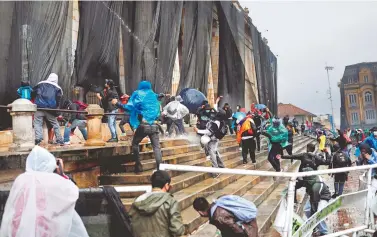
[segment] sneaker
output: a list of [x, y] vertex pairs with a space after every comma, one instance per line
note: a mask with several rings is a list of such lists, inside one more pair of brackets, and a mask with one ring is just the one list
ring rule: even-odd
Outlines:
[[206, 160], [210, 160], [210, 156], [206, 156]]
[[337, 198], [338, 196], [335, 192], [332, 196], [333, 199]]
[[258, 163], [254, 160], [254, 161], [251, 162], [254, 164]]
[[242, 148], [240, 146], [239, 151], [242, 151]]
[[246, 163], [247, 165], [247, 161], [243, 161], [244, 166]]
[[116, 138], [112, 138], [107, 141], [107, 142], [111, 143], [112, 142], [118, 142], [118, 139]]
[[70, 145], [71, 144], [69, 140], [68, 142], [64, 142], [64, 145]]
[[62, 141], [57, 141], [56, 143], [57, 145], [64, 146], [66, 144]]
[[42, 141], [43, 140], [35, 140], [35, 145], [40, 145]]

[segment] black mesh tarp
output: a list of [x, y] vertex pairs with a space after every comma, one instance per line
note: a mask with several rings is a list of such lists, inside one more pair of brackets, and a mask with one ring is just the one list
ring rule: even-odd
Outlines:
[[210, 52], [212, 33], [212, 23], [213, 3], [209, 1], [196, 2], [192, 1], [188, 1], [184, 3], [183, 29], [182, 40], [182, 49], [181, 68], [180, 81], [178, 89], [178, 92], [185, 88], [194, 88], [198, 89], [205, 94], [207, 94]]
[[222, 95], [224, 97], [223, 101], [228, 103], [235, 108], [238, 104], [242, 106], [244, 105], [245, 93], [245, 66], [243, 62], [245, 50], [244, 49], [244, 30], [245, 24], [243, 12], [238, 10], [231, 2], [220, 2], [218, 6], [219, 26], [220, 26], [219, 33], [219, 63], [218, 86], [218, 95]]
[[263, 82], [262, 77], [263, 79], [262, 74], [260, 57], [259, 46], [261, 39], [261, 35], [260, 33], [255, 26], [251, 23], [250, 25], [251, 29], [252, 42], [255, 68], [257, 80], [257, 85], [259, 98], [259, 102], [261, 103], [265, 103], [265, 94], [261, 92], [263, 87], [262, 84]]
[[151, 81], [156, 92], [170, 92], [171, 88], [173, 68], [176, 55], [183, 3], [179, 1], [173, 2], [159, 2], [143, 1], [141, 2], [125, 2], [123, 8], [123, 17], [125, 24], [122, 29], [122, 34], [125, 64], [126, 90], [130, 92], [136, 89], [139, 82], [144, 79]]
[[101, 1], [95, 2], [79, 1], [79, 12], [80, 16], [79, 23], [79, 28], [74, 71], [72, 83], [83, 86], [88, 89], [90, 84], [99, 85], [103, 85], [106, 78], [113, 79], [116, 84], [119, 84], [119, 65], [120, 27], [122, 6], [122, 2], [105, 2]]
[[[67, 49], [63, 47], [68, 44], [64, 41], [66, 34], [71, 34], [66, 29], [68, 20], [69, 2], [60, 2], [56, 1], [44, 2], [17, 2], [2, 3], [0, 7], [5, 13], [0, 15], [1, 45], [0, 67], [3, 78], [1, 80], [7, 86], [1, 86], [0, 93], [2, 95], [1, 104], [6, 104], [14, 101], [17, 97], [16, 91], [20, 84], [21, 80], [29, 81], [32, 86], [36, 85], [40, 81], [45, 80], [51, 72], [57, 73], [59, 77], [59, 83], [65, 92], [69, 91], [70, 85], [70, 77], [69, 62], [66, 57], [62, 57], [62, 55], [67, 55]], [[1, 122], [2, 127], [10, 125], [10, 121], [8, 116], [4, 116]], [[10, 21], [10, 14], [12, 14], [12, 21]], [[7, 112], [1, 111], [2, 115]]]

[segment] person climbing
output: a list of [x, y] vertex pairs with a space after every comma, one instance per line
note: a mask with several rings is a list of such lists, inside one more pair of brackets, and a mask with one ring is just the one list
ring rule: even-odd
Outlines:
[[293, 126], [291, 122], [289, 122], [286, 128], [287, 128], [288, 132], [288, 141], [289, 145], [286, 146], [285, 149], [287, 151], [288, 155], [292, 155], [293, 149], [293, 139], [294, 135], [293, 130]]
[[[217, 168], [223, 168], [225, 167], [218, 150], [218, 144], [221, 139], [227, 134], [227, 128], [225, 120], [227, 119], [225, 111], [221, 109], [217, 112], [212, 112], [210, 116], [210, 121], [206, 124], [206, 129], [202, 129], [194, 128], [197, 133], [202, 136], [201, 139], [201, 143], [205, 148], [208, 152], [212, 165], [212, 167]], [[219, 174], [211, 174], [215, 178], [219, 177]]]
[[264, 135], [269, 139], [269, 147], [268, 160], [273, 167], [277, 172], [281, 172], [280, 161], [281, 156], [283, 153], [283, 148], [285, 148], [288, 144], [289, 146], [288, 139], [288, 133], [287, 129], [283, 126], [278, 118], [276, 118], [272, 120], [272, 125], [267, 128], [267, 131], [262, 133]]
[[147, 136], [148, 136], [151, 142], [156, 162], [156, 167], [159, 171], [159, 166], [162, 161], [162, 156], [160, 146], [159, 133], [159, 129], [156, 123], [160, 115], [160, 106], [158, 100], [158, 94], [153, 92], [151, 82], [143, 80], [139, 84], [137, 90], [133, 92], [127, 104], [125, 105], [121, 104], [117, 99], [112, 99], [112, 104], [117, 106], [118, 108], [122, 108], [130, 112], [130, 121], [131, 125], [135, 130], [132, 142], [132, 150], [133, 156], [135, 163], [135, 173], [139, 173], [143, 172], [142, 165], [140, 161], [139, 146], [140, 142]]
[[28, 99], [26, 100], [31, 100], [31, 97], [33, 90], [28, 81], [21, 81], [21, 86], [18, 88], [17, 93], [19, 97], [19, 98]]
[[[61, 88], [58, 84], [58, 75], [52, 72], [47, 79], [38, 83], [33, 89], [32, 98], [37, 106], [37, 108], [58, 109], [60, 104], [63, 93]], [[38, 110], [34, 115], [35, 144], [37, 145], [41, 143], [43, 139], [43, 122], [45, 118], [52, 126], [54, 130], [56, 141], [59, 145], [64, 145], [64, 142], [60, 132], [60, 127], [59, 123], [57, 119], [57, 112], [52, 112], [42, 111]]]
[[194, 200], [193, 204], [193, 208], [198, 212], [201, 217], [209, 218], [209, 223], [215, 226], [220, 230], [222, 237], [258, 237], [258, 229], [256, 217], [257, 215], [257, 209], [255, 204], [239, 196], [233, 195], [225, 195], [219, 197], [216, 201], [211, 204], [203, 197], [199, 197]]
[[183, 101], [180, 95], [176, 96], [174, 101], [169, 102], [163, 109], [163, 110], [162, 114], [168, 118], [170, 119], [171, 123], [168, 123], [167, 131], [169, 132], [169, 136], [171, 135], [172, 131], [171, 127], [173, 124], [177, 126], [179, 133], [176, 135], [182, 135], [186, 134], [184, 126], [183, 119], [188, 113], [189, 115], [189, 111], [187, 107], [181, 103]]
[[[122, 119], [119, 124], [119, 127], [121, 131], [123, 136], [126, 135], [126, 132], [124, 128], [124, 125], [129, 124], [129, 125], [133, 133], [134, 131], [134, 130], [130, 124], [130, 117], [129, 112], [121, 108], [120, 107], [120, 112], [122, 112], [124, 113], [124, 117], [123, 115]], [[121, 96], [120, 99], [121, 104], [123, 105], [127, 104], [130, 97], [129, 95], [125, 94]]]
[[262, 127], [263, 125], [263, 117], [257, 113], [256, 113], [254, 114], [253, 115], [253, 120], [255, 124], [256, 128], [256, 132], [255, 136], [256, 144], [257, 151], [260, 152], [261, 147], [260, 140], [261, 142], [260, 136], [263, 129]]
[[79, 196], [79, 189], [75, 184], [61, 175], [53, 172], [60, 168], [57, 164], [57, 159], [47, 150], [39, 146], [35, 146], [26, 159], [26, 171], [15, 179], [6, 202], [1, 225], [0, 236], [8, 237], [13, 236], [26, 236], [30, 237], [51, 236], [74, 236], [87, 237], [89, 236], [81, 219], [75, 210], [75, 206]]
[[[303, 177], [303, 179], [296, 184], [300, 187], [306, 187], [306, 192], [310, 198], [305, 205], [304, 210], [306, 217], [309, 218], [317, 212], [321, 210], [327, 206], [329, 201], [331, 198], [331, 193], [328, 186], [324, 182], [320, 176], [316, 175], [310, 176]], [[313, 232], [315, 233], [319, 233], [320, 236], [327, 235], [328, 233], [328, 229], [325, 221], [321, 221], [318, 225]], [[314, 170], [309, 167], [303, 169], [303, 172], [309, 172]]]
[[223, 109], [226, 113], [227, 118], [228, 118], [226, 122], [227, 122], [227, 124], [229, 131], [231, 135], [234, 133], [232, 123], [233, 118], [232, 117], [233, 113], [231, 108], [229, 104], [227, 103], [225, 103], [223, 107]]
[[[66, 145], [70, 145], [70, 136], [73, 129], [73, 131], [77, 128], [79, 128], [80, 132], [81, 132], [84, 139], [87, 140], [86, 119], [85, 115], [81, 113], [67, 113], [67, 115], [65, 119], [66, 121], [64, 131], [64, 144]], [[63, 102], [62, 109], [63, 109], [75, 111], [83, 111], [85, 110], [81, 109], [79, 104], [75, 102], [74, 104], [71, 100], [66, 100]]]
[[248, 114], [244, 119], [240, 121], [238, 125], [240, 128], [238, 132], [237, 133], [237, 142], [242, 145], [242, 150], [243, 164], [247, 164], [247, 157], [248, 153], [250, 154], [250, 158], [253, 164], [257, 163], [256, 162], [255, 155], [256, 146], [255, 137], [256, 132], [257, 134], [257, 129], [252, 118], [252, 117], [251, 113], [248, 113]]
[[[337, 149], [335, 150], [337, 150], [332, 156], [332, 160], [329, 166], [330, 169], [337, 168], [351, 167], [352, 165], [351, 159], [349, 159], [348, 155], [343, 151], [340, 149], [339, 145], [336, 145]], [[341, 195], [342, 195], [344, 188], [345, 182], [347, 181], [348, 177], [348, 172], [345, 172], [341, 173], [337, 173], [333, 174], [334, 178], [334, 193], [331, 198], [335, 198]]]

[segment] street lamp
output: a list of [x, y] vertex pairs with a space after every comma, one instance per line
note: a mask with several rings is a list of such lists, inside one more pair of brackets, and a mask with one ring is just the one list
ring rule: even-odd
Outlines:
[[332, 121], [329, 122], [331, 122], [332, 130], [335, 131], [334, 113], [333, 102], [332, 98], [331, 87], [329, 75], [329, 70], [333, 70], [335, 68], [331, 66], [327, 66], [326, 64], [325, 70], [327, 71], [327, 75], [329, 87], [329, 97], [331, 105], [332, 115]]

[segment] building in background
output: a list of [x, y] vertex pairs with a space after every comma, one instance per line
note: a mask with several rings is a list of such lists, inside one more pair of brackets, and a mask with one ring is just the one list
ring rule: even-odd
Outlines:
[[332, 128], [332, 115], [330, 114], [326, 114], [324, 115], [320, 115], [314, 118], [313, 117], [313, 122], [321, 124], [323, 127], [324, 128], [331, 130]]
[[287, 114], [290, 118], [291, 119], [296, 118], [300, 124], [304, 123], [305, 124], [309, 123], [311, 124], [316, 116], [316, 115], [307, 111], [296, 106], [291, 104], [287, 104], [279, 103], [278, 106], [278, 114], [279, 118], [282, 118], [286, 116]]
[[377, 62], [364, 62], [358, 64], [346, 66], [343, 76], [339, 84], [341, 99], [341, 129], [352, 128], [356, 128], [369, 129], [377, 125], [376, 105], [377, 103], [376, 97], [377, 89]]

